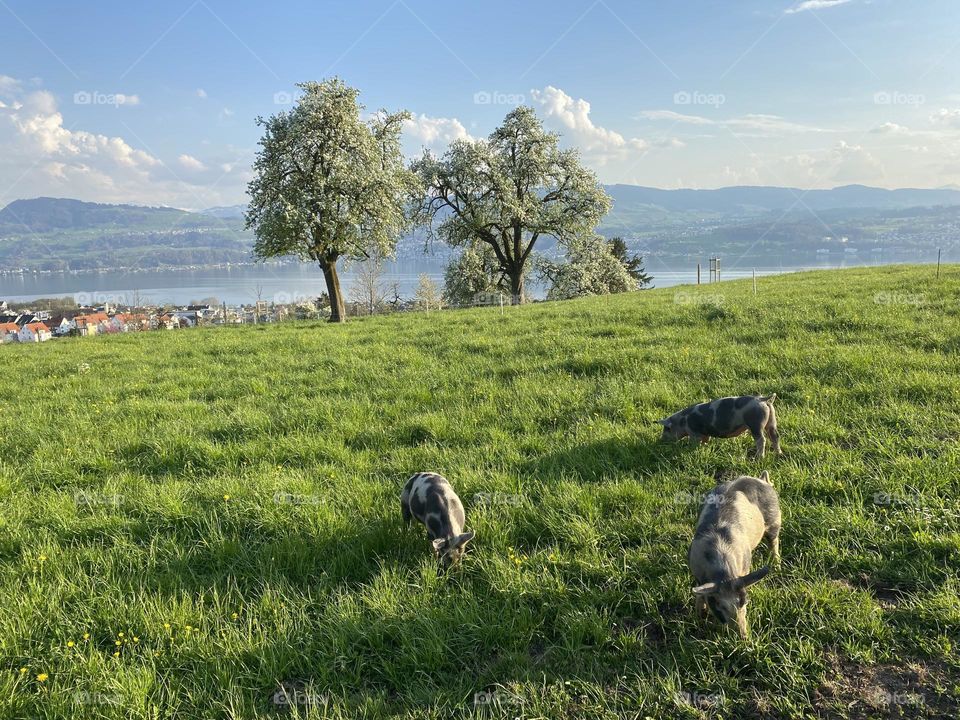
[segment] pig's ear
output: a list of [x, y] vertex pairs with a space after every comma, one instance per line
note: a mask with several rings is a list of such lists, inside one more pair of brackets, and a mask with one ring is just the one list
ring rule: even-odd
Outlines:
[[436, 552], [440, 552], [446, 546], [447, 542], [447, 538], [437, 538], [432, 541], [433, 548]]
[[764, 470], [761, 474], [759, 479], [769, 484], [770, 484], [770, 478], [768, 470]]
[[717, 583], [713, 582], [709, 582], [693, 588], [692, 591], [694, 595], [703, 596], [716, 593], [719, 587]]
[[665, 427], [669, 427], [670, 425], [670, 418], [665, 418], [655, 421], [659, 424]]
[[764, 578], [770, 573], [770, 566], [765, 566], [761, 568], [737, 579], [736, 584], [737, 588], [744, 588], [756, 583]]
[[451, 546], [457, 548], [462, 547], [472, 540], [475, 536], [475, 531], [469, 531], [471, 532], [464, 533], [458, 536], [451, 541]]

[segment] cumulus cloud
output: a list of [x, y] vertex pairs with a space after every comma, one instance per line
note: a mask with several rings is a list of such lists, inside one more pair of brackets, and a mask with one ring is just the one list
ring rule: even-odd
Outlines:
[[198, 172], [206, 169], [206, 167], [199, 159], [187, 154], [181, 154], [178, 158], [178, 162], [180, 166], [190, 171]]
[[885, 122], [869, 131], [874, 134], [880, 134], [903, 135], [910, 134], [910, 128], [891, 122]]
[[960, 128], [960, 109], [952, 109], [942, 108], [932, 115], [930, 119], [933, 124], [950, 128]]
[[560, 89], [550, 86], [541, 90], [535, 89], [530, 92], [534, 103], [539, 105], [548, 122], [560, 128], [564, 133], [564, 137], [578, 147], [591, 162], [602, 166], [626, 156], [640, 156], [650, 147], [648, 142], [638, 138], [626, 138], [618, 132], [596, 125], [591, 118], [591, 104], [583, 99], [575, 99]]
[[207, 99], [208, 95], [206, 91], [202, 88], [198, 88], [195, 92], [196, 96], [201, 99]]
[[788, 14], [794, 14], [806, 11], [826, 9], [846, 4], [852, 0], [804, 0], [797, 5], [784, 11]]
[[124, 138], [96, 133], [77, 128], [75, 122], [66, 122], [54, 95], [46, 90], [27, 91], [24, 84], [5, 76], [0, 76], [0, 158], [0, 207], [13, 199], [46, 195], [104, 202], [127, 202], [154, 205], [164, 204], [188, 208], [232, 203], [241, 198], [246, 178], [242, 172], [235, 172], [214, 190], [208, 189], [223, 176], [187, 155], [178, 159], [178, 165], [192, 170], [190, 183], [181, 179], [157, 157], [128, 143]]
[[440, 118], [430, 117], [424, 114], [414, 115], [403, 123], [403, 132], [405, 136], [425, 147], [435, 151], [443, 151], [448, 144], [456, 140], [469, 140], [473, 139], [463, 124], [457, 118]]

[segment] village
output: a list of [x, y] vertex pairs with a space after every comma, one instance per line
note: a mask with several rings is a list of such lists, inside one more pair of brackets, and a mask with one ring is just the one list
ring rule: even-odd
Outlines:
[[194, 304], [177, 307], [145, 306], [132, 307], [118, 306], [107, 303], [95, 306], [79, 306], [73, 311], [55, 311], [14, 307], [5, 301], [0, 301], [0, 343], [37, 343], [66, 337], [91, 337], [97, 335], [179, 329], [208, 325], [233, 325], [271, 323], [289, 319], [307, 319], [323, 317], [319, 304], [305, 303], [286, 305], [260, 302], [253, 305], [228, 306], [224, 305]]

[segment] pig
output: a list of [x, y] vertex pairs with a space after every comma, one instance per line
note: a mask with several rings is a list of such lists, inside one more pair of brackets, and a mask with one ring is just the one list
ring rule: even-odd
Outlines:
[[717, 485], [705, 498], [688, 556], [688, 563], [697, 586], [693, 588], [698, 616], [706, 616], [708, 609], [720, 623], [736, 625], [742, 638], [749, 639], [749, 628], [746, 616], [747, 588], [767, 576], [770, 571], [769, 565], [751, 572], [752, 552], [765, 536], [769, 541], [774, 564], [780, 561], [779, 537], [782, 521], [778, 494], [771, 483], [769, 473], [765, 470], [758, 478], [742, 476], [735, 480]]
[[403, 488], [401, 496], [401, 511], [404, 522], [409, 526], [415, 518], [424, 524], [435, 554], [440, 564], [439, 571], [448, 569], [459, 562], [467, 545], [475, 536], [475, 532], [464, 532], [465, 514], [462, 503], [446, 478], [434, 472], [419, 472], [410, 477]]
[[764, 458], [766, 443], [764, 435], [768, 436], [777, 455], [782, 454], [773, 404], [777, 396], [773, 394], [767, 397], [756, 396], [727, 397], [691, 406], [658, 421], [663, 427], [661, 439], [680, 439], [689, 436], [691, 443], [706, 443], [711, 436], [725, 438], [738, 436], [749, 430], [755, 442], [755, 458]]

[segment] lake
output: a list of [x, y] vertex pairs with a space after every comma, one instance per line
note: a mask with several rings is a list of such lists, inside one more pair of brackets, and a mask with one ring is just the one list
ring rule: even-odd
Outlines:
[[[120, 305], [153, 304], [169, 304], [181, 305], [211, 298], [233, 305], [252, 304], [257, 301], [289, 303], [301, 298], [313, 298], [325, 291], [324, 280], [318, 267], [311, 264], [272, 264], [190, 269], [177, 269], [142, 271], [106, 271], [94, 273], [0, 275], [0, 299], [26, 301], [42, 298], [72, 296], [80, 304], [97, 305], [107, 302]], [[849, 259], [834, 256], [819, 262], [793, 265], [757, 257], [723, 261], [722, 279], [750, 278], [754, 266], [759, 276], [814, 269], [825, 269], [900, 262], [916, 262], [917, 258]], [[412, 298], [421, 273], [427, 274], [439, 284], [443, 283], [443, 264], [428, 258], [423, 261], [400, 261], [385, 264], [383, 283], [388, 289], [396, 285], [401, 297]], [[653, 275], [655, 287], [667, 287], [696, 282], [696, 259], [664, 261], [653, 256], [646, 258], [647, 271]], [[341, 282], [347, 297], [355, 279], [354, 271], [349, 268], [341, 273]], [[543, 295], [543, 288], [534, 284], [530, 291], [535, 297]], [[707, 263], [704, 257], [702, 276], [704, 283], [708, 280]]]

